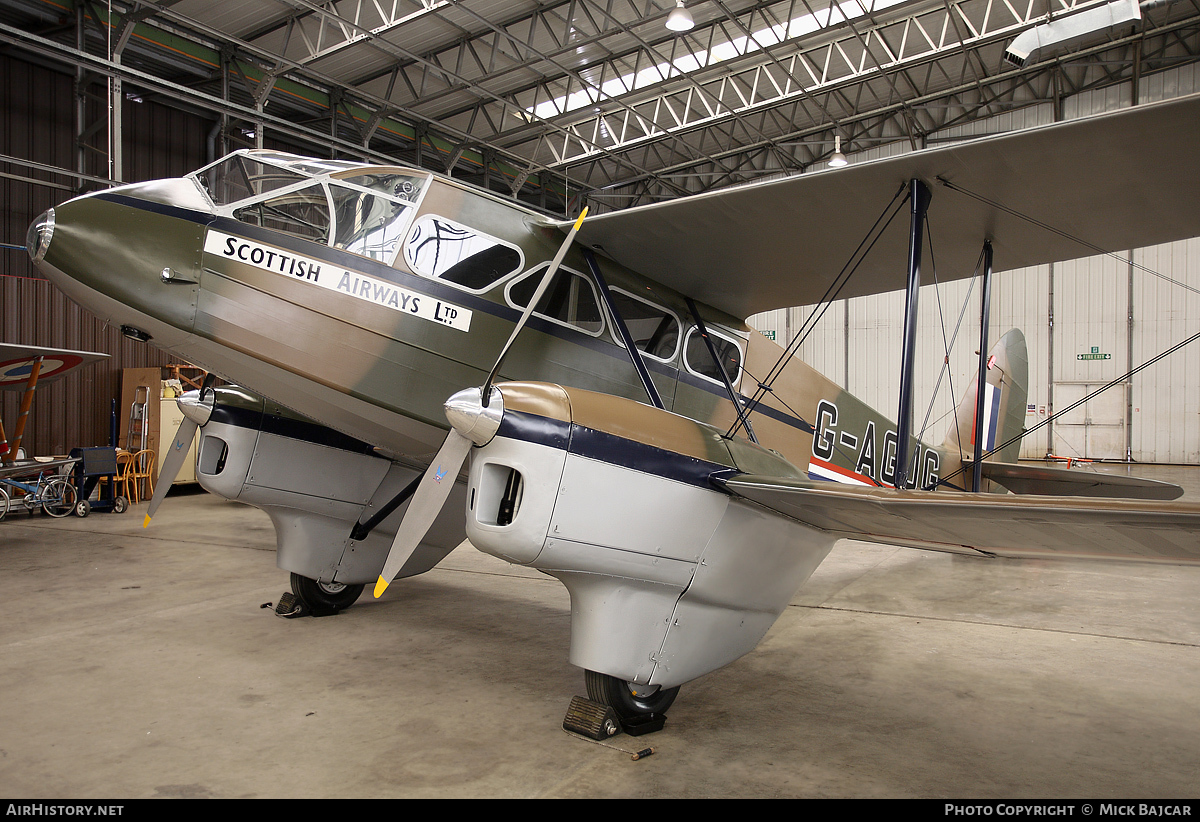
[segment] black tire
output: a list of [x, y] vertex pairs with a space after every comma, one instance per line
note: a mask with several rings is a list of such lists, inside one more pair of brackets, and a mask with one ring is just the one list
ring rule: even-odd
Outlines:
[[[674, 701], [680, 690], [679, 686], [665, 689], [657, 688], [652, 692], [635, 694], [630, 683], [612, 676], [585, 669], [585, 682], [589, 700], [609, 706], [624, 720], [640, 718], [652, 714], [663, 715]], [[639, 692], [644, 690], [638, 685]]]
[[125, 512], [128, 508], [128, 500], [123, 496], [119, 495], [114, 498], [112, 506], [113, 512], [120, 514]]
[[358, 599], [365, 587], [363, 584], [351, 585], [329, 582], [320, 582], [291, 572], [291, 588], [296, 597], [312, 609], [324, 610], [331, 608], [339, 610], [349, 607]]
[[75, 515], [81, 518], [86, 517], [90, 514], [91, 508], [89, 500], [78, 500], [74, 508]]
[[65, 517], [76, 509], [77, 493], [74, 485], [62, 478], [56, 478], [49, 481], [42, 490], [42, 507], [45, 513], [53, 517]]

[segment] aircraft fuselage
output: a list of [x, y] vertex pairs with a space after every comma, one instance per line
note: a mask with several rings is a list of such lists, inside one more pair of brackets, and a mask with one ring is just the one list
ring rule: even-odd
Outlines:
[[[311, 215], [331, 207], [303, 202], [310, 189], [337, 187], [337, 178], [314, 176], [223, 204], [205, 190], [205, 171], [180, 179], [136, 184], [77, 198], [55, 208], [53, 235], [38, 266], [72, 298], [107, 320], [177, 355], [351, 436], [378, 445], [385, 453], [419, 455], [436, 447], [446, 427], [440, 404], [458, 389], [480, 383], [527, 301], [534, 281], [561, 241], [561, 232], [542, 216], [450, 180], [411, 170], [371, 168], [377, 179], [389, 171], [413, 183], [415, 194], [386, 201], [402, 214], [383, 243], [354, 246], [353, 232], [338, 225], [313, 227]], [[646, 397], [588, 268], [584, 249], [572, 248], [557, 279], [568, 278], [544, 313], [538, 311], [506, 362], [501, 378], [540, 379], [645, 401]], [[627, 317], [666, 409], [719, 426], [734, 422], [733, 408], [690, 318], [686, 298], [597, 256], [605, 280], [632, 315]], [[747, 370], [766, 372], [781, 350], [738, 320], [701, 305], [698, 309], [724, 354], [735, 386]], [[804, 466], [812, 425], [776, 403], [769, 403], [753, 421], [760, 440]], [[786, 373], [780, 383], [805, 385], [802, 393], [777, 385], [776, 390], [798, 411], [841, 390], [797, 362], [804, 380]], [[335, 221], [365, 220], [361, 201], [338, 213], [338, 194], [330, 195]], [[345, 191], [368, 201], [371, 189], [342, 184]], [[349, 163], [341, 175], [362, 180]], [[438, 257], [451, 257], [463, 263], [457, 270]], [[298, 201], [310, 212], [296, 216]]]

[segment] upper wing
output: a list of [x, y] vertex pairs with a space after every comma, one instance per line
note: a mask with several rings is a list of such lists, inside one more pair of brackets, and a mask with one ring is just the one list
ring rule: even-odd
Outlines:
[[100, 360], [110, 358], [108, 354], [96, 352], [77, 351], [0, 343], [0, 390], [24, 390], [27, 386], [33, 364], [38, 357], [43, 358], [37, 379], [40, 383], [63, 376], [78, 367]]
[[938, 491], [932, 492], [909, 492], [741, 474], [720, 483], [730, 492], [794, 519], [845, 537], [939, 550], [1021, 556], [1094, 557], [1188, 563], [1200, 562], [1200, 506], [1176, 502], [1149, 502], [1140, 500], [1042, 497]]
[[[922, 270], [927, 280], [934, 265], [939, 281], [972, 276], [984, 240], [992, 240], [997, 271], [1158, 244], [1200, 235], [1200, 136], [1200, 94], [1017, 132], [769, 182], [738, 187], [592, 217], [582, 227], [578, 239], [628, 267], [692, 297], [741, 318], [770, 309], [817, 303], [901, 185], [915, 177], [924, 180], [934, 193], [928, 214], [932, 253]], [[859, 296], [904, 288], [909, 227], [908, 213], [901, 212], [839, 297]], [[937, 183], [939, 178], [1081, 240], [1084, 244], [1015, 216], [1008, 211]]]

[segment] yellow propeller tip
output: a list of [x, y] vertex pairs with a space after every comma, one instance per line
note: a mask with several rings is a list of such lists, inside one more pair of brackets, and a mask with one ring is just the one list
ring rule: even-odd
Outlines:
[[150, 515], [146, 515], [144, 519], [143, 526], [143, 528], [148, 528], [149, 525], [151, 521], [151, 517]]
[[374, 589], [373, 596], [377, 599], [382, 595], [390, 583], [381, 575], [378, 579]]
[[584, 207], [584, 208], [577, 219], [573, 229], [577, 231], [580, 227], [586, 216], [588, 211], [588, 207]]

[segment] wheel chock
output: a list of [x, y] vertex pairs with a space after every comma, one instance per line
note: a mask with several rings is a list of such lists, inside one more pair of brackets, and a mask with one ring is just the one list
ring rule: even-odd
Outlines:
[[292, 618], [307, 615], [303, 605], [293, 593], [289, 592], [281, 593], [275, 609], [275, 615], [285, 618]]
[[332, 616], [339, 614], [341, 609], [332, 606], [310, 605], [298, 597], [292, 592], [286, 592], [281, 594], [275, 610], [276, 615], [285, 618], [293, 618], [309, 616], [314, 617]]
[[595, 740], [603, 740], [620, 733], [622, 726], [612, 708], [576, 695], [571, 702], [563, 722], [563, 729]]

